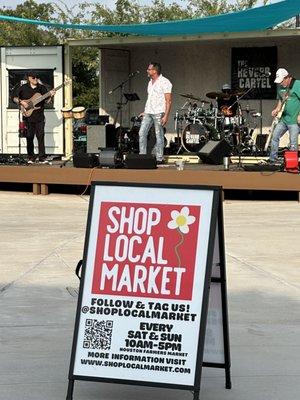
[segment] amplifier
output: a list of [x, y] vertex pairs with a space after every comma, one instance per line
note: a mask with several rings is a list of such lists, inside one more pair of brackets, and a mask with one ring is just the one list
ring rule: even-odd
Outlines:
[[87, 125], [87, 153], [94, 154], [99, 154], [99, 149], [111, 148], [115, 148], [117, 145], [117, 139], [115, 126], [111, 124], [104, 125]]

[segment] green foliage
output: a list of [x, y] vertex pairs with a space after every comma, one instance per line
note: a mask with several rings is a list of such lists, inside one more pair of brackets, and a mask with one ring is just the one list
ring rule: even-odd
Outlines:
[[99, 67], [99, 57], [97, 48], [85, 47], [81, 46], [73, 49], [73, 74], [74, 78], [73, 83], [73, 100], [74, 106], [79, 106], [77, 105], [88, 107], [92, 106], [96, 107], [98, 105], [99, 89], [98, 73]]
[[152, 22], [167, 21], [176, 20], [187, 19], [192, 17], [192, 9], [188, 6], [185, 8], [182, 7], [175, 2], [170, 5], [166, 5], [163, 0], [153, 0], [152, 5], [143, 7], [143, 20], [146, 22]]
[[[54, 33], [38, 26], [20, 23], [6, 22], [0, 22], [0, 46], [19, 46], [50, 45], [57, 44], [57, 39]], [[17, 5], [14, 10], [5, 6], [0, 9], [0, 14], [30, 19], [49, 20], [54, 12], [54, 9], [52, 5], [48, 3], [37, 4], [34, 0], [27, 0], [21, 5]]]
[[189, 4], [194, 12], [194, 15], [198, 17], [209, 16], [220, 14], [222, 13], [223, 14], [232, 11], [232, 5], [228, 5], [226, 0], [189, 0]]
[[[70, 8], [63, 0], [57, 0], [51, 3], [37, 3], [33, 0], [27, 0], [14, 9], [5, 6], [0, 9], [0, 14], [31, 19], [76, 24], [92, 24], [105, 25], [128, 24], [176, 20], [208, 16], [251, 8], [257, 4], [259, 0], [235, 0], [235, 2], [224, 0], [178, 0], [181, 4], [175, 1], [171, 4], [165, 4], [163, 0], [153, 0], [150, 6], [140, 6], [137, 0], [116, 0], [114, 9], [110, 9], [99, 2], [84, 2]], [[0, 46], [30, 46], [55, 45], [63, 43], [70, 38], [80, 39], [87, 38], [98, 38], [117, 35], [112, 33], [98, 32], [82, 30], [58, 29], [50, 29], [34, 25], [6, 22], [2, 21], [0, 25]], [[73, 73], [75, 77], [73, 95], [74, 105], [93, 106], [98, 105], [99, 85], [98, 80], [99, 60], [98, 49], [90, 47], [78, 47], [73, 50]], [[270, 3], [268, 0], [264, 0], [264, 4]]]

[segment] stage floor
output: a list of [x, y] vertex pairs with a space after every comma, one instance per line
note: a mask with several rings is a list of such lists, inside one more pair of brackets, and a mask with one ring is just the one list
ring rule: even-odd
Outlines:
[[177, 170], [174, 160], [169, 160], [168, 164], [158, 166], [158, 169], [139, 169], [85, 168], [74, 168], [72, 162], [69, 162], [64, 165], [62, 161], [53, 161], [53, 165], [0, 165], [0, 183], [22, 183], [32, 184], [32, 189], [34, 194], [48, 194], [50, 185], [89, 185], [93, 181], [131, 182], [142, 183], [176, 184], [193, 185], [211, 185], [220, 186], [225, 190], [251, 190], [274, 191], [286, 191], [297, 192], [299, 200], [300, 188], [300, 178], [299, 174], [290, 173], [278, 171], [245, 171], [242, 166], [249, 165], [249, 161], [243, 159], [241, 163], [230, 163], [228, 171], [224, 171], [223, 165], [213, 165], [198, 163], [194, 160], [190, 162], [186, 162], [183, 170]]

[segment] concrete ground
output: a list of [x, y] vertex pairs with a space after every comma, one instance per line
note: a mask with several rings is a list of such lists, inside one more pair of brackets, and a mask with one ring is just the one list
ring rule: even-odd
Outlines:
[[[34, 196], [29, 193], [0, 192], [0, 232], [1, 250], [0, 291], [0, 400], [60, 400], [66, 397], [68, 371], [77, 297], [78, 280], [74, 274], [74, 268], [82, 255], [88, 204], [88, 197], [65, 195]], [[295, 400], [300, 394], [300, 249], [299, 245], [300, 229], [300, 205], [296, 202], [276, 202], [226, 201], [224, 204], [232, 369], [233, 388], [229, 390], [224, 389], [224, 370], [204, 369], [200, 399], [209, 400], [223, 399], [238, 400]], [[77, 381], [75, 385], [74, 400], [130, 400], [134, 399], [155, 400], [192, 400], [192, 393], [184, 391]]]

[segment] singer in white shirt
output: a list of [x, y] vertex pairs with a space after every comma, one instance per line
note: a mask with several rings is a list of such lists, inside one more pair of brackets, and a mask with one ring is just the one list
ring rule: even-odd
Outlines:
[[140, 154], [147, 154], [147, 136], [152, 124], [154, 124], [156, 139], [155, 151], [158, 165], [164, 162], [163, 158], [164, 144], [164, 130], [163, 128], [166, 124], [168, 120], [170, 112], [172, 99], [171, 97], [172, 85], [170, 81], [161, 75], [161, 64], [152, 61], [147, 68], [147, 73], [150, 80], [148, 86], [148, 96], [145, 107], [144, 113], [140, 114], [143, 118], [139, 132], [139, 150]]

